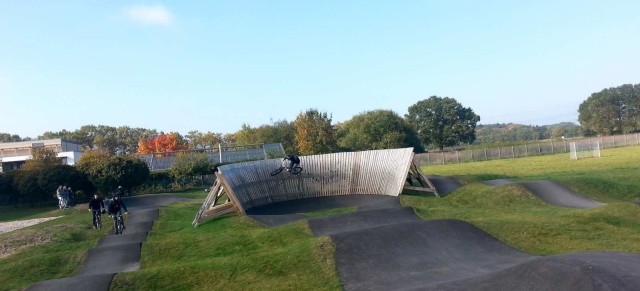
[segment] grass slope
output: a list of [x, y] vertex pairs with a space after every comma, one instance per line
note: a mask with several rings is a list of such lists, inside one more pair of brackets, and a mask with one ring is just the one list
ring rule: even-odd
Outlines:
[[269, 229], [246, 217], [228, 216], [205, 223], [197, 228], [193, 228], [190, 223], [200, 203], [184, 203], [175, 204], [161, 210], [161, 217], [143, 246], [141, 270], [136, 272], [118, 274], [112, 284], [112, 290], [310, 290], [340, 290], [340, 285], [335, 270], [333, 243], [327, 237], [321, 238], [314, 237], [303, 221]]
[[60, 213], [57, 206], [33, 207], [21, 205], [18, 207], [8, 206], [4, 206], [0, 207], [0, 222], [5, 222], [17, 220], [22, 220], [38, 218], [58, 216], [60, 215]]

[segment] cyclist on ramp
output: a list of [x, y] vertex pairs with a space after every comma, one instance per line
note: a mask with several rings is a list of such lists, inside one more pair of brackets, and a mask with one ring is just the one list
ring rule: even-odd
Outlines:
[[279, 168], [271, 172], [271, 176], [275, 176], [277, 175], [284, 170], [285, 170], [291, 174], [299, 174], [302, 170], [302, 168], [298, 165], [300, 164], [300, 160], [298, 156], [291, 154], [289, 154], [284, 157]]

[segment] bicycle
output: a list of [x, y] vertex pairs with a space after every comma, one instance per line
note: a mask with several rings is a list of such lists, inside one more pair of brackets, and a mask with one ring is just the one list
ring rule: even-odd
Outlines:
[[[270, 173], [271, 176], [275, 176], [282, 172], [285, 169], [290, 169], [285, 166], [280, 166], [279, 168], [275, 170]], [[293, 175], [295, 175], [299, 174], [303, 169], [300, 167], [298, 166], [291, 168], [289, 172], [289, 173]]]
[[93, 225], [94, 229], [101, 229], [102, 223], [101, 218], [102, 212], [99, 210], [92, 210], [93, 214], [93, 221], [94, 221]]
[[121, 234], [122, 234], [124, 229], [125, 229], [124, 222], [124, 218], [122, 214], [116, 214], [114, 220], [114, 225], [115, 233], [116, 235]]
[[68, 204], [68, 202], [66, 198], [62, 197], [63, 198], [59, 198], [59, 209], [62, 210], [63, 210], [69, 207]]

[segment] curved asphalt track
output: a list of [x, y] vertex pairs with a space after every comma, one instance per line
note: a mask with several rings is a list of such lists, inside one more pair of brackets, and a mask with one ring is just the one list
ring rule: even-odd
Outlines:
[[510, 184], [518, 184], [523, 186], [544, 201], [551, 204], [564, 207], [579, 208], [592, 208], [605, 205], [605, 204], [588, 199], [574, 192], [568, 188], [562, 185], [552, 181], [544, 180], [521, 182], [517, 182], [507, 179], [499, 179], [495, 180], [483, 181], [484, 184], [492, 186], [500, 186]]
[[[312, 232], [318, 236], [330, 236], [336, 245], [336, 266], [344, 290], [637, 290], [640, 285], [640, 253], [600, 252], [583, 252], [541, 257], [532, 255], [516, 250], [467, 222], [451, 219], [424, 221], [418, 218], [410, 208], [401, 207], [397, 197], [370, 195], [354, 195], [304, 199], [265, 206], [247, 211], [249, 215], [270, 226], [275, 226], [288, 223], [293, 215], [298, 219], [305, 219], [300, 213], [342, 207], [358, 207], [356, 212], [307, 219]], [[546, 187], [557, 189], [557, 184], [534, 183], [531, 191]], [[450, 190], [460, 186], [456, 185], [448, 185]], [[446, 183], [447, 178], [438, 181]]]
[[[122, 235], [109, 235], [101, 239], [96, 247], [88, 251], [84, 266], [77, 276], [44, 281], [31, 286], [26, 290], [58, 290], [63, 291], [108, 290], [112, 279], [116, 273], [134, 271], [139, 269], [142, 242], [145, 240], [155, 221], [158, 217], [158, 208], [183, 199], [178, 197], [160, 194], [133, 197], [124, 199], [129, 211], [126, 220], [126, 229]], [[112, 227], [113, 221], [107, 216], [103, 216], [104, 227]]]

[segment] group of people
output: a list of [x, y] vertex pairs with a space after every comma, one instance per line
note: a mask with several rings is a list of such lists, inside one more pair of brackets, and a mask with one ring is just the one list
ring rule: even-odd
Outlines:
[[88, 206], [93, 218], [92, 224], [95, 230], [97, 228], [96, 219], [97, 215], [100, 215], [106, 212], [114, 221], [114, 231], [117, 221], [117, 217], [122, 215], [128, 213], [126, 205], [122, 199], [123, 191], [121, 186], [119, 186], [117, 191], [113, 193], [112, 199], [108, 200], [107, 206], [105, 207], [104, 199], [99, 196], [99, 194], [95, 193]]
[[73, 206], [74, 200], [72, 188], [68, 186], [59, 185], [59, 186], [56, 191], [56, 196], [59, 202], [59, 208], [62, 209], [69, 208], [67, 207]]

